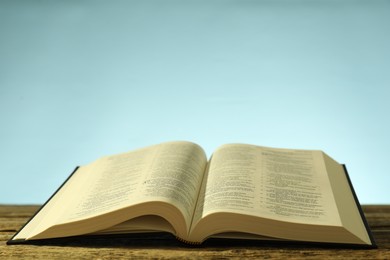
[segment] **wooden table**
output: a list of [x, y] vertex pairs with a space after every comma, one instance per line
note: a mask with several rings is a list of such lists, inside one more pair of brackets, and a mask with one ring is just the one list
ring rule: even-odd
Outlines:
[[107, 239], [101, 238], [90, 241], [80, 240], [75, 240], [65, 243], [41, 246], [29, 245], [17, 245], [7, 246], [6, 242], [33, 214], [39, 206], [26, 206], [0, 205], [0, 259], [17, 258], [60, 259], [96, 259], [129, 258], [245, 258], [252, 257], [266, 259], [299, 259], [303, 258], [316, 259], [344, 259], [348, 258], [355, 259], [390, 259], [390, 205], [371, 205], [363, 206], [363, 209], [376, 241], [378, 245], [378, 249], [367, 250], [363, 249], [330, 248], [314, 246], [294, 245], [279, 245], [263, 243], [249, 244], [244, 243], [238, 245], [214, 244], [201, 247], [192, 247], [184, 245], [174, 240], [146, 241], [139, 240], [135, 241], [125, 237], [113, 239]]

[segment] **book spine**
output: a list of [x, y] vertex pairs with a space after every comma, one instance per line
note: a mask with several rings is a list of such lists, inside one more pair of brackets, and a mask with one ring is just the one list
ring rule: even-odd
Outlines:
[[177, 236], [176, 235], [176, 239], [181, 242], [189, 245], [196, 246], [203, 244], [201, 243], [203, 242], [199, 242], [189, 241], [184, 239]]

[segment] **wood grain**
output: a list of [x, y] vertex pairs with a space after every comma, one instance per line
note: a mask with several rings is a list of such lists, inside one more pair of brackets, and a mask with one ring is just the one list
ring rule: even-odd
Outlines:
[[162, 259], [167, 258], [172, 259], [177, 258], [194, 259], [198, 258], [239, 259], [250, 258], [273, 259], [300, 259], [304, 258], [313, 259], [390, 259], [390, 205], [367, 205], [362, 207], [379, 248], [377, 249], [366, 250], [360, 249], [335, 248], [290, 244], [248, 243], [233, 244], [223, 243], [208, 243], [201, 247], [193, 247], [184, 245], [174, 240], [158, 239], [153, 241], [138, 239], [134, 240], [124, 236], [110, 239], [102, 238], [92, 239], [88, 241], [81, 239], [74, 239], [70, 241], [41, 246], [35, 245], [17, 245], [7, 246], [6, 242], [34, 213], [39, 206], [27, 205], [0, 205], [0, 259], [10, 259], [19, 258], [28, 259], [32, 258], [43, 259], [92, 259], [151, 258]]

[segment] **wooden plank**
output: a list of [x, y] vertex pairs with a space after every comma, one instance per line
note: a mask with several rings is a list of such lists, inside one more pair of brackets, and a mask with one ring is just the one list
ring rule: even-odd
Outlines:
[[30, 217], [31, 216], [39, 209], [40, 205], [4, 205], [0, 204], [0, 217], [21, 217], [26, 216]]
[[38, 206], [27, 205], [23, 206], [11, 205], [0, 205], [0, 259], [25, 258], [66, 259], [66, 258], [89, 259], [136, 258], [226, 258], [239, 259], [252, 257], [259, 258], [277, 258], [300, 259], [304, 258], [315, 259], [335, 258], [342, 259], [390, 259], [390, 205], [374, 205], [362, 206], [379, 248], [370, 250], [337, 248], [327, 248], [299, 245], [277, 245], [264, 243], [260, 244], [244, 243], [237, 245], [208, 245], [201, 247], [192, 247], [184, 245], [176, 241], [169, 241], [159, 240], [155, 241], [131, 240], [125, 237], [113, 239], [95, 239], [91, 241], [74, 240], [66, 243], [41, 246], [21, 245], [7, 246], [6, 242], [34, 213], [38, 208]]

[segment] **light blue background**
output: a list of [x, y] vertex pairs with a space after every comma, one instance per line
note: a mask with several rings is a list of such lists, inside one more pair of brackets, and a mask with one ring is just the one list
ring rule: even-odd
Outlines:
[[292, 148], [322, 149], [338, 161], [346, 164], [361, 203], [390, 203], [389, 183], [390, 134], [390, 1], [286, 1], [211, 0], [207, 1], [2, 1], [0, 5], [0, 182], [0, 203], [43, 203], [67, 177], [76, 165], [88, 163], [103, 155], [119, 153], [166, 141], [185, 140], [196, 142], [205, 148], [209, 156], [218, 145], [231, 142], [249, 143], [266, 146]]

